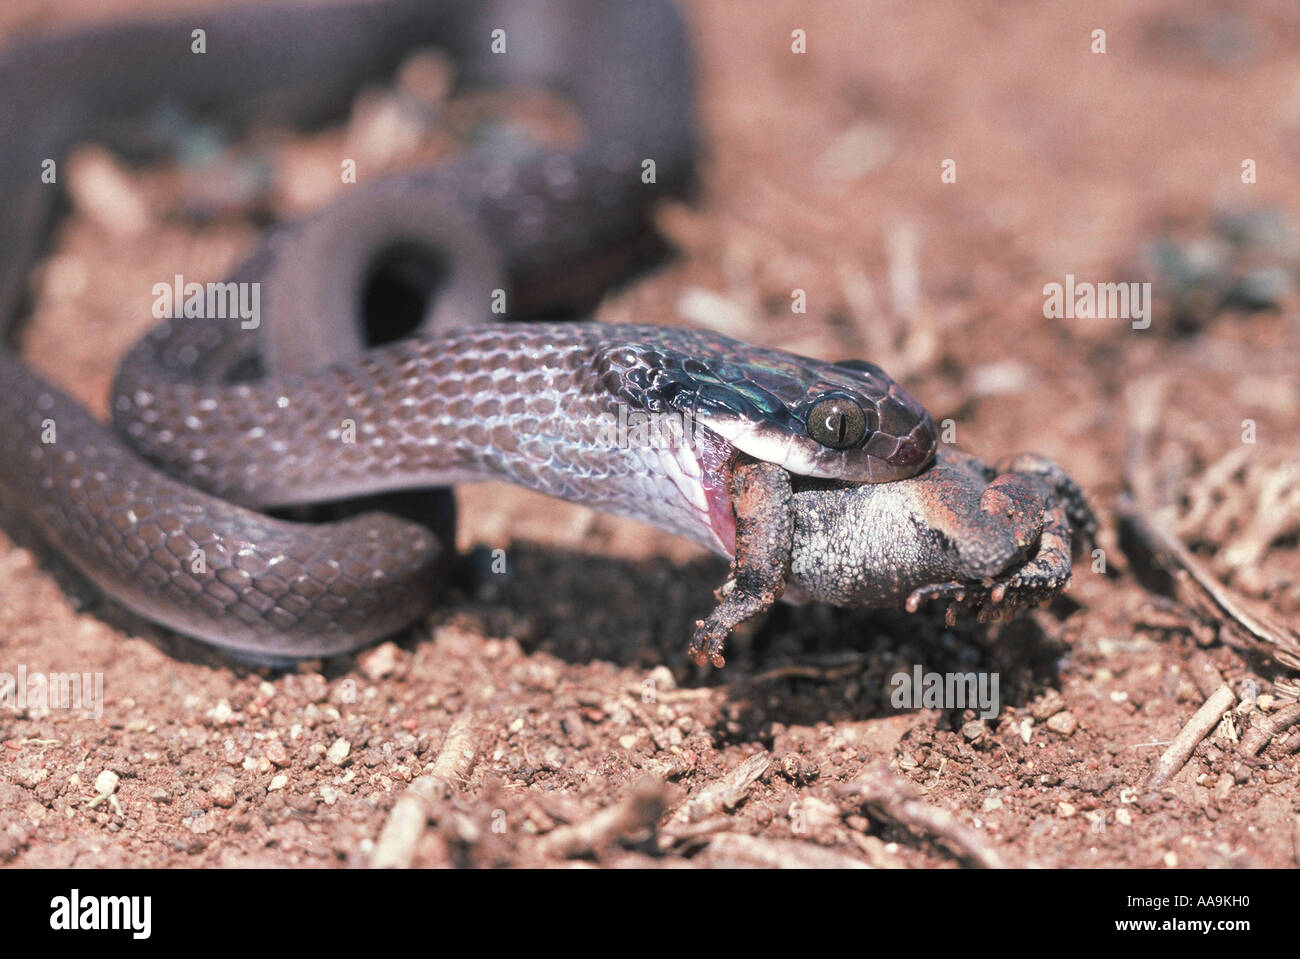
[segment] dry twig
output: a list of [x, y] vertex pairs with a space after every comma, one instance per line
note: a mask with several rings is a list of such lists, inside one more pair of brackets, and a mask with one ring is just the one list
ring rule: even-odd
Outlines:
[[1155, 763], [1145, 782], [1145, 788], [1150, 791], [1158, 791], [1182, 768], [1200, 741], [1217, 726], [1222, 716], [1236, 703], [1236, 697], [1227, 685], [1223, 685], [1203, 703]]
[[940, 840], [959, 856], [985, 868], [1006, 868], [1008, 864], [997, 849], [979, 832], [961, 822], [947, 810], [929, 805], [915, 791], [912, 785], [882, 768], [872, 767], [836, 790], [840, 796], [854, 796], [876, 816], [905, 828], [913, 828]]
[[1236, 648], [1262, 655], [1289, 668], [1300, 670], [1300, 634], [1273, 619], [1269, 614], [1222, 583], [1207, 570], [1174, 535], [1161, 527], [1128, 496], [1122, 496], [1118, 509], [1121, 524], [1147, 551], [1156, 565], [1171, 577], [1177, 598], [1204, 618], [1219, 624], [1221, 640]]
[[1293, 704], [1261, 720], [1257, 720], [1243, 739], [1237, 751], [1244, 758], [1258, 755], [1274, 737], [1283, 731], [1300, 722], [1300, 704]]
[[[1291, 669], [1300, 669], [1300, 634], [1219, 580], [1204, 563], [1197, 559], [1173, 530], [1171, 524], [1158, 518], [1162, 500], [1155, 451], [1167, 383], [1157, 376], [1132, 385], [1126, 396], [1132, 430], [1128, 439], [1123, 472], [1127, 494], [1119, 497], [1118, 514], [1125, 550], [1136, 567], [1143, 558], [1146, 567], [1168, 575], [1176, 598], [1207, 621], [1218, 625], [1220, 639], [1231, 646], [1262, 655]], [[1187, 530], [1190, 521], [1198, 528], [1209, 521], [1210, 488], [1220, 489], [1246, 462], [1251, 454], [1243, 449], [1222, 457], [1195, 481], [1185, 481], [1194, 504], [1193, 515], [1180, 527]], [[1267, 523], [1267, 537], [1290, 527], [1274, 518]], [[1275, 476], [1268, 485], [1268, 504], [1280, 502]], [[1255, 556], [1260, 552], [1258, 535], [1252, 541]], [[1135, 558], [1134, 547], [1141, 551]]]
[[735, 808], [747, 797], [753, 785], [767, 770], [772, 760], [769, 753], [759, 753], [740, 763], [720, 780], [706, 786], [693, 796], [677, 810], [673, 820], [680, 822], [698, 822]]
[[436, 803], [446, 798], [457, 784], [464, 782], [473, 768], [477, 755], [472, 735], [475, 725], [473, 712], [467, 710], [459, 715], [449, 729], [440, 752], [431, 771], [414, 779], [396, 802], [381, 832], [371, 859], [371, 866], [377, 868], [406, 868], [410, 866], [418, 840], [424, 829], [429, 813]]
[[861, 869], [872, 868], [869, 864], [852, 856], [809, 842], [787, 839], [775, 839], [730, 832], [713, 835], [709, 841], [708, 852], [714, 866], [832, 869]]
[[614, 805], [595, 814], [582, 822], [560, 827], [547, 834], [541, 842], [542, 853], [548, 858], [568, 858], [589, 855], [607, 847], [620, 839], [655, 827], [669, 804], [670, 789], [664, 781], [653, 779], [643, 779], [634, 785], [628, 794]]

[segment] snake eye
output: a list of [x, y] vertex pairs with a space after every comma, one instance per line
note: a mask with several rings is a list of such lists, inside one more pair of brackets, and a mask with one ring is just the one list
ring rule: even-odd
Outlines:
[[807, 416], [807, 427], [809, 436], [820, 444], [832, 449], [844, 449], [859, 444], [867, 430], [867, 418], [863, 408], [851, 399], [844, 396], [829, 396], [817, 402]]

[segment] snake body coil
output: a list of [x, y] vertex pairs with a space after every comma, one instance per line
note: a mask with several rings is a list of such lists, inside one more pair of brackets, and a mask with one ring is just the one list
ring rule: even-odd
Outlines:
[[[546, 313], [550, 278], [574, 274], [596, 254], [636, 244], [652, 197], [680, 189], [689, 178], [691, 147], [688, 61], [681, 24], [667, 3], [421, 3], [257, 10], [223, 14], [212, 27], [205, 59], [186, 53], [192, 23], [136, 24], [68, 35], [9, 51], [0, 62], [0, 86], [37, 92], [0, 108], [0, 134], [8, 147], [0, 177], [16, 212], [0, 229], [0, 307], [13, 317], [48, 207], [36, 166], [108, 116], [135, 113], [172, 91], [191, 104], [232, 111], [248, 97], [275, 93], [279, 110], [318, 113], [346, 87], [389, 68], [409, 47], [436, 41], [452, 51], [467, 83], [534, 82], [560, 87], [573, 98], [589, 129], [572, 153], [536, 153], [508, 162], [476, 153], [441, 169], [365, 188], [306, 222], [273, 232], [233, 278], [264, 285], [267, 313], [257, 331], [214, 321], [168, 320], [137, 346], [121, 365], [112, 403], [116, 426], [134, 450], [12, 356], [0, 354], [0, 500], [30, 516], [50, 542], [110, 595], [153, 620], [225, 647], [265, 656], [321, 656], [357, 646], [409, 623], [424, 607], [437, 574], [438, 542], [430, 532], [386, 514], [370, 513], [333, 525], [274, 520], [251, 509], [492, 477], [652, 523], [728, 555], [735, 547], [731, 470], [740, 459], [760, 460], [806, 476], [874, 483], [913, 475], [934, 455], [934, 425], [921, 407], [876, 367], [822, 363], [700, 332], [649, 326], [481, 323], [494, 288], [503, 283]], [[435, 248], [452, 261], [452, 282], [427, 311], [424, 336], [366, 351], [355, 303], [374, 263], [395, 247]], [[643, 433], [659, 417], [673, 418], [691, 435], [665, 443]], [[495, 28], [509, 38], [504, 56], [486, 53]], [[641, 177], [645, 157], [656, 160], [657, 186], [649, 190]], [[343, 37], [348, 51], [340, 62], [331, 54]]]

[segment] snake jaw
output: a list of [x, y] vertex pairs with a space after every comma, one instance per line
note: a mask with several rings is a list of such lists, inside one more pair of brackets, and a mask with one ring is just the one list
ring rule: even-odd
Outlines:
[[[754, 459], [772, 463], [795, 475], [870, 484], [894, 482], [912, 477], [932, 461], [936, 434], [927, 413], [925, 419], [915, 427], [916, 439], [910, 435], [898, 440], [878, 432], [868, 435], [868, 448], [837, 450], [822, 446], [783, 427], [765, 423], [700, 416], [701, 422], [729, 442], [740, 452]], [[886, 456], [875, 452], [882, 447], [888, 447]]]

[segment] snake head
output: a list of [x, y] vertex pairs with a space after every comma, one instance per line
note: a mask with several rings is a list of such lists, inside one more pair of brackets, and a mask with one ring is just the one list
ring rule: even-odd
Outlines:
[[835, 364], [810, 359], [779, 350], [756, 348], [715, 334], [675, 329], [672, 347], [663, 342], [663, 329], [646, 327], [631, 330], [644, 335], [604, 350], [597, 358], [597, 374], [606, 389], [633, 408], [651, 414], [670, 412], [684, 416], [726, 440], [738, 453], [779, 466], [794, 475], [872, 484], [891, 482], [916, 475], [934, 459], [938, 435], [931, 415], [909, 394], [876, 365], [858, 361]]

